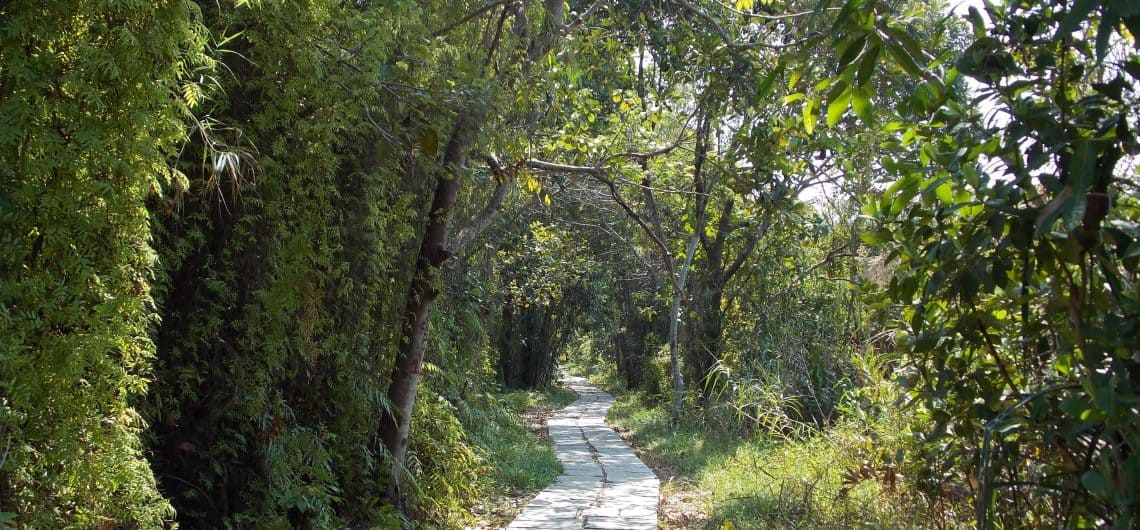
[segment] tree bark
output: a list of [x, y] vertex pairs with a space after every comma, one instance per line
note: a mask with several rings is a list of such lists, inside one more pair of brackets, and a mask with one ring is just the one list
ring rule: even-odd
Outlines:
[[382, 443], [391, 456], [390, 476], [385, 495], [393, 505], [402, 506], [400, 488], [403, 476], [411, 418], [425, 350], [431, 306], [439, 294], [437, 275], [448, 256], [448, 219], [456, 201], [459, 185], [458, 169], [463, 165], [466, 149], [472, 134], [472, 117], [466, 111], [458, 117], [444, 153], [443, 167], [438, 174], [426, 230], [421, 244], [414, 274], [405, 303], [403, 332], [387, 395], [392, 410], [384, 412], [379, 431]]

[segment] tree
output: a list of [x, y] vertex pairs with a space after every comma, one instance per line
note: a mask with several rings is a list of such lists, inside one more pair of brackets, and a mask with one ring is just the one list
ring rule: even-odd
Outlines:
[[[901, 304], [900, 329], [909, 392], [930, 424], [918, 453], [930, 459], [921, 471], [931, 486], [946, 482], [971, 483], [978, 526], [1035, 524], [1039, 517], [1068, 526], [1130, 528], [1135, 524], [1138, 431], [1134, 406], [1137, 365], [1136, 261], [1136, 173], [1125, 157], [1136, 150], [1135, 82], [1140, 79], [1140, 62], [1133, 49], [1140, 16], [1130, 4], [1119, 2], [1008, 2], [971, 10], [972, 42], [952, 64], [920, 67], [921, 47], [885, 17], [873, 25], [888, 34], [894, 61], [923, 80], [902, 107], [911, 120], [887, 126], [897, 130], [896, 148], [920, 153], [919, 162], [888, 157], [882, 164], [898, 178], [879, 199], [869, 201], [864, 210], [881, 224], [864, 239], [885, 246], [896, 265], [887, 295]], [[957, 82], [962, 74], [972, 79], [972, 90]]]

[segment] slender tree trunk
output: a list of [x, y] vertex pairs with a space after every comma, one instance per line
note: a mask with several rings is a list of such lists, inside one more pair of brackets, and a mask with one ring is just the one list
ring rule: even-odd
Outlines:
[[701, 272], [707, 276], [699, 281], [694, 281], [694, 291], [689, 309], [691, 316], [688, 323], [689, 335], [685, 347], [686, 374], [689, 379], [702, 388], [708, 385], [713, 367], [719, 360], [723, 315], [723, 285], [719, 276], [722, 271], [705, 269]]
[[674, 422], [678, 420], [683, 409], [685, 390], [685, 384], [679, 357], [679, 343], [678, 338], [682, 303], [690, 268], [694, 259], [699, 240], [699, 235], [704, 228], [703, 215], [699, 215], [694, 232], [687, 245], [685, 259], [678, 271], [674, 284], [674, 292], [670, 318], [669, 335], [670, 356], [674, 388], [672, 418]]
[[404, 313], [404, 327], [396, 361], [387, 395], [393, 410], [385, 412], [380, 425], [380, 437], [391, 458], [390, 478], [385, 495], [394, 505], [402, 507], [400, 487], [402, 481], [412, 414], [426, 346], [429, 316], [432, 304], [439, 294], [437, 278], [440, 268], [448, 257], [448, 218], [455, 204], [458, 192], [459, 178], [456, 169], [462, 166], [467, 145], [471, 137], [472, 121], [469, 113], [461, 113], [448, 142], [437, 178], [426, 231], [420, 247], [414, 275], [407, 297]]

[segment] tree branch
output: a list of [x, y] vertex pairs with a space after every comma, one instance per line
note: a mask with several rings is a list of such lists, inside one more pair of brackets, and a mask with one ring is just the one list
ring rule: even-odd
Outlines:
[[586, 19], [590, 17], [605, 0], [596, 0], [591, 6], [581, 13], [577, 19], [565, 26], [563, 32], [568, 33], [572, 31], [584, 23]]
[[764, 48], [776, 50], [782, 50], [801, 45], [813, 39], [816, 35], [810, 35], [799, 40], [782, 44], [772, 44], [761, 41], [749, 43], [735, 41], [713, 16], [702, 10], [694, 6], [686, 0], [674, 0], [674, 3], [686, 9], [705, 21], [720, 38], [727, 47], [734, 50], [739, 51], [755, 48]]
[[453, 256], [457, 254], [470, 244], [502, 214], [504, 200], [509, 190], [514, 183], [514, 179], [501, 176], [503, 170], [501, 166], [492, 165], [492, 161], [497, 162], [492, 155], [489, 159], [489, 164], [498, 181], [492, 197], [488, 202], [481, 213], [451, 238], [446, 247], [446, 251], [449, 256]]
[[506, 4], [513, 0], [496, 0], [479, 8], [453, 23], [432, 33], [431, 36], [434, 38], [439, 37], [449, 32], [488, 11], [502, 5]]
[[754, 232], [750, 233], [746, 241], [744, 246], [731, 264], [726, 268], [722, 274], [723, 279], [726, 281], [737, 273], [750, 255], [758, 241], [765, 236], [770, 225], [771, 212], [769, 209], [765, 214], [764, 219]]

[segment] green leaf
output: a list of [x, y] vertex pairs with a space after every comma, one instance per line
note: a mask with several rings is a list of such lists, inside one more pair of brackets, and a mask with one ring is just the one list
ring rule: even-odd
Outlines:
[[421, 147], [427, 155], [434, 157], [437, 153], [439, 140], [436, 132], [432, 129], [428, 129], [420, 136], [419, 141]]
[[923, 77], [923, 71], [912, 56], [901, 46], [892, 42], [887, 42], [887, 49], [889, 53], [900, 67], [909, 74], [919, 78]]
[[897, 43], [903, 47], [913, 59], [926, 59], [926, 53], [923, 48], [914, 37], [905, 30], [897, 27], [888, 25], [884, 28], [884, 32], [891, 38], [892, 43]]
[[1134, 36], [1140, 35], [1140, 15], [1135, 15], [1131, 16], [1128, 16], [1123, 19], [1124, 24], [1127, 29]]
[[873, 232], [865, 232], [860, 235], [861, 240], [867, 244], [874, 245], [884, 243], [891, 240], [891, 232], [886, 229], [880, 229]]
[[1108, 481], [1100, 471], [1091, 470], [1084, 473], [1081, 478], [1081, 482], [1084, 487], [1092, 493], [1099, 496], [1107, 492], [1108, 488]]
[[985, 22], [979, 10], [975, 6], [969, 7], [968, 18], [971, 24], [975, 39], [980, 39], [986, 36], [987, 30]]
[[952, 186], [949, 181], [947, 181], [942, 183], [935, 188], [935, 194], [938, 200], [946, 206], [950, 206], [954, 204], [954, 198]]
[[845, 82], [840, 82], [834, 86], [828, 96], [827, 121], [828, 127], [834, 127], [842, 117], [851, 102], [852, 96], [852, 92]]
[[775, 80], [781, 75], [785, 69], [785, 65], [782, 63], [772, 70], [763, 80], [757, 89], [756, 98], [759, 101], [768, 95], [774, 85]]
[[1035, 233], [1038, 238], [1051, 229], [1056, 219], [1064, 212], [1071, 208], [1074, 202], [1074, 195], [1070, 186], [1065, 186], [1057, 196], [1041, 210], [1035, 222]]
[[794, 88], [799, 81], [803, 75], [803, 70], [797, 70], [792, 72], [787, 85], [787, 89], [790, 90], [794, 89]]
[[1067, 36], [1079, 27], [1082, 22], [1084, 22], [1101, 1], [1099, 0], [1077, 0], [1076, 2], [1063, 19], [1054, 38], [1059, 39]]
[[840, 57], [838, 65], [838, 69], [841, 70], [856, 59], [862, 51], [868, 39], [867, 33], [857, 37], [848, 44], [839, 55]]
[[1140, 59], [1132, 58], [1134, 59], [1130, 59], [1123, 64], [1124, 69], [1136, 80], [1140, 80]]
[[870, 79], [877, 65], [882, 46], [880, 41], [872, 45], [863, 56], [856, 73], [856, 86], [864, 86]]
[[1082, 194], [1090, 188], [1095, 175], [1097, 152], [1096, 146], [1091, 140], [1083, 139], [1077, 141], [1073, 148], [1074, 152], [1069, 165], [1068, 182], [1078, 194]]
[[851, 102], [852, 108], [856, 115], [867, 125], [873, 125], [873, 107], [868, 95], [871, 91], [870, 87], [861, 86], [851, 91]]
[[805, 131], [810, 135], [813, 134], [815, 123], [818, 118], [818, 110], [819, 104], [818, 100], [812, 98], [805, 100], [803, 107], [803, 122]]

